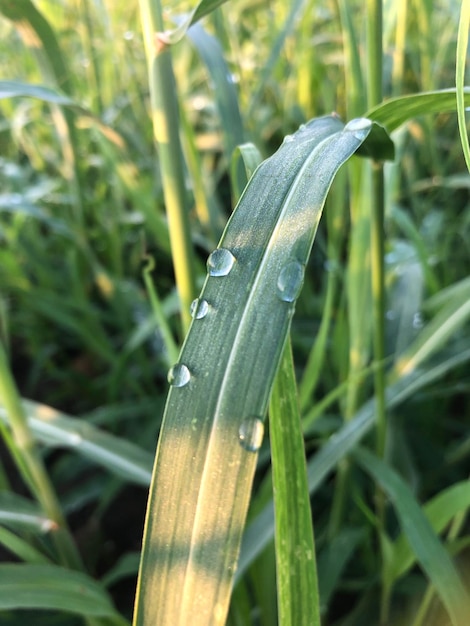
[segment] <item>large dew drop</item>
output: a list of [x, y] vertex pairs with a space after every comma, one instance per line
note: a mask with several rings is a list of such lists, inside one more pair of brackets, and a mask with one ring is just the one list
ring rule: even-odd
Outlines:
[[242, 447], [249, 452], [257, 452], [260, 448], [262, 444], [264, 432], [264, 425], [262, 420], [257, 417], [247, 417], [241, 423], [239, 429], [239, 440]]
[[369, 119], [365, 118], [356, 118], [347, 123], [344, 129], [345, 132], [351, 132], [357, 139], [362, 140], [366, 138], [370, 131], [372, 123]]
[[304, 273], [304, 267], [299, 261], [290, 261], [282, 268], [279, 274], [277, 284], [277, 294], [280, 299], [286, 302], [294, 302], [298, 296], [303, 285]]
[[173, 366], [169, 370], [167, 378], [170, 385], [174, 387], [182, 387], [188, 384], [190, 380], [191, 375], [189, 370], [187, 366], [181, 363], [178, 363]]
[[222, 248], [218, 248], [209, 255], [207, 262], [207, 268], [210, 276], [226, 276], [231, 270], [236, 260], [233, 254], [228, 249]]
[[201, 298], [196, 298], [191, 304], [190, 309], [190, 313], [193, 319], [200, 319], [204, 318], [207, 314], [209, 310], [209, 305], [206, 300]]

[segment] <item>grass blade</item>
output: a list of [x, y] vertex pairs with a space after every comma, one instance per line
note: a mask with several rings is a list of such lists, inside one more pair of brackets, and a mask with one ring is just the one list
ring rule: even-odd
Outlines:
[[371, 126], [366, 120], [355, 120], [345, 127], [335, 115], [314, 120], [286, 139], [278, 152], [260, 166], [251, 179], [222, 237], [219, 248], [208, 258], [209, 273], [196, 308], [196, 313], [177, 365], [170, 373], [171, 388], [167, 401], [150, 493], [134, 622], [137, 626], [146, 623], [203, 625], [224, 624], [251, 487], [270, 391], [303, 278], [303, 269], [309, 254], [327, 192], [335, 172], [366, 138]]
[[[455, 484], [441, 492], [424, 505], [423, 510], [435, 533], [440, 533], [456, 515], [469, 509], [470, 505], [470, 483], [466, 481]], [[388, 571], [385, 572], [386, 580], [391, 584], [411, 568], [416, 561], [416, 557], [408, 541], [405, 533], [401, 533], [395, 541], [392, 550], [392, 557], [388, 565]]]
[[465, 589], [448, 553], [440, 542], [407, 485], [398, 474], [367, 450], [362, 449], [355, 452], [355, 458], [358, 462], [380, 485], [392, 501], [400, 521], [403, 531], [406, 535], [422, 567], [434, 585], [449, 614], [455, 626], [464, 626], [468, 624], [468, 613], [470, 605]]
[[71, 571], [54, 565], [18, 564], [0, 564], [0, 586], [2, 590], [0, 597], [0, 610], [33, 608], [59, 610], [78, 614], [84, 616], [101, 616], [111, 618], [111, 623], [123, 626], [127, 624], [126, 620], [118, 615], [112, 605], [106, 593], [99, 584], [83, 573]]
[[[456, 111], [457, 107], [456, 102], [456, 88], [445, 89], [392, 98], [375, 107], [371, 108], [366, 114], [368, 118], [385, 126], [390, 133], [403, 124], [416, 116], [437, 113]], [[466, 107], [470, 105], [470, 88], [467, 87], [462, 90]]]
[[456, 100], [459, 130], [464, 155], [467, 168], [470, 172], [470, 151], [465, 114], [465, 90], [464, 86], [465, 82], [465, 63], [467, 58], [468, 38], [468, 32], [470, 24], [470, 5], [467, 1], [462, 0], [458, 34], [456, 57]]
[[281, 360], [281, 364], [274, 383], [270, 404], [269, 417], [276, 529], [275, 542], [279, 621], [284, 626], [320, 626], [320, 609], [314, 539], [307, 478], [304, 445], [301, 427], [291, 346], [287, 343]]
[[[145, 486], [149, 484], [151, 477], [152, 458], [150, 454], [132, 443], [116, 437], [101, 430], [82, 420], [68, 416], [48, 406], [28, 401], [23, 401], [22, 405], [28, 421], [28, 425], [34, 438], [51, 447], [61, 447], [71, 449], [126, 480]], [[0, 421], [8, 423], [6, 410], [0, 405]]]

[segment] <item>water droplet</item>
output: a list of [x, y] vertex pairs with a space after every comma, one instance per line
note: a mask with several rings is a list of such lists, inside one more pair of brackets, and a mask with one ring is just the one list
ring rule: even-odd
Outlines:
[[233, 254], [228, 249], [222, 248], [218, 248], [209, 255], [207, 262], [207, 268], [210, 276], [225, 276], [230, 272], [236, 260]]
[[190, 309], [190, 313], [193, 319], [200, 319], [204, 318], [207, 314], [209, 310], [209, 305], [206, 300], [201, 298], [196, 298], [191, 304]]
[[362, 140], [366, 138], [372, 126], [372, 122], [366, 118], [356, 118], [347, 123], [343, 131], [351, 132], [357, 139]]
[[304, 267], [299, 261], [289, 261], [282, 269], [278, 277], [277, 286], [278, 295], [280, 299], [286, 302], [294, 302], [300, 292], [303, 283], [304, 275]]
[[414, 329], [420, 329], [424, 326], [424, 322], [422, 314], [418, 312], [413, 315], [413, 320], [412, 324]]
[[290, 143], [294, 141], [294, 137], [291, 135], [286, 135], [283, 140], [283, 144]]
[[241, 423], [239, 429], [239, 440], [242, 447], [249, 452], [257, 452], [260, 448], [262, 444], [264, 432], [264, 425], [262, 420], [257, 417], [247, 417]]
[[173, 366], [169, 370], [167, 378], [170, 385], [174, 387], [182, 387], [186, 385], [190, 379], [190, 374], [189, 370], [185, 364], [178, 363]]
[[80, 434], [75, 432], [76, 433], [70, 433], [68, 440], [69, 445], [74, 446], [78, 446], [82, 443], [83, 439], [81, 435]]

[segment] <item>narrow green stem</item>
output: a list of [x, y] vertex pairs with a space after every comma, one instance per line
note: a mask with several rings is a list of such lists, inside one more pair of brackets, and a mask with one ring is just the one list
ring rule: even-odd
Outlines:
[[10, 372], [5, 351], [0, 341], [0, 402], [5, 407], [9, 422], [9, 428], [5, 427], [1, 432], [18, 467], [25, 481], [40, 504], [46, 516], [55, 523], [56, 527], [52, 532], [52, 537], [58, 554], [59, 562], [65, 566], [77, 569], [82, 569], [81, 561], [72, 538], [69, 532], [57, 498], [41, 458], [37, 450], [27, 422], [16, 386]]
[[140, 0], [140, 12], [148, 66], [154, 136], [158, 149], [170, 235], [171, 246], [176, 282], [180, 297], [183, 330], [187, 329], [191, 320], [189, 308], [195, 294], [194, 266], [184, 174], [184, 162], [179, 133], [178, 102], [170, 49], [167, 45], [158, 40], [158, 33], [164, 30], [162, 12], [159, 0]]

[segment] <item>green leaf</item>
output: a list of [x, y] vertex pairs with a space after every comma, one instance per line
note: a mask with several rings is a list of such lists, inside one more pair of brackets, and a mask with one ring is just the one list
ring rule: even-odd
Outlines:
[[42, 609], [57, 610], [74, 613], [85, 616], [100, 616], [112, 618], [116, 624], [124, 625], [128, 623], [117, 614], [108, 596], [101, 586], [83, 573], [69, 570], [53, 565], [11, 564], [0, 564], [0, 610], [19, 609]]
[[465, 99], [466, 90], [464, 86], [465, 82], [465, 70], [467, 58], [468, 40], [468, 34], [470, 23], [470, 4], [464, 0], [461, 4], [456, 56], [456, 101], [458, 118], [459, 132], [461, 138], [461, 142], [467, 168], [470, 172], [470, 150], [465, 111], [466, 104]]
[[[423, 328], [414, 342], [409, 347], [404, 354], [400, 356], [395, 365], [395, 371], [401, 374], [409, 373], [444, 345], [447, 340], [453, 335], [466, 323], [470, 316], [470, 281], [462, 280], [450, 289], [446, 289], [447, 300], [443, 304], [442, 308]], [[443, 298], [439, 294], [438, 302]]]
[[415, 554], [418, 561], [431, 581], [445, 606], [455, 626], [467, 626], [470, 607], [470, 601], [457, 571], [448, 553], [439, 540], [414, 497], [410, 489], [398, 474], [370, 452], [364, 449], [359, 449], [354, 454], [355, 459], [374, 479], [381, 486], [392, 502], [399, 518], [402, 529], [408, 540]]
[[[51, 447], [62, 447], [71, 449], [126, 480], [147, 486], [151, 477], [152, 455], [134, 444], [118, 438], [101, 430], [82, 420], [68, 416], [48, 406], [28, 401], [23, 401], [23, 406], [28, 418], [28, 424], [33, 434], [36, 439]], [[0, 404], [0, 421], [9, 423], [5, 409]]]
[[194, 319], [180, 355], [180, 362], [170, 374], [172, 386], [168, 396], [151, 487], [134, 621], [138, 625], [150, 623], [203, 625], [224, 623], [242, 534], [270, 391], [302, 282], [304, 271], [327, 192], [338, 168], [366, 138], [371, 126], [367, 120], [354, 120], [345, 127], [336, 116], [315, 119], [285, 139], [280, 149], [256, 170], [228, 224], [218, 248], [208, 259], [209, 273], [198, 302]]
[[[418, 116], [434, 113], [451, 112], [457, 110], [456, 97], [456, 89], [451, 88], [437, 91], [427, 92], [406, 96], [402, 96], [390, 99], [371, 109], [366, 113], [366, 117], [381, 124], [386, 128], [388, 132], [391, 132], [406, 122]], [[464, 92], [465, 106], [470, 106], [470, 88], [464, 88]]]
[[291, 346], [289, 341], [285, 347], [271, 396], [269, 416], [274, 502], [276, 513], [275, 524], [276, 528], [275, 537], [276, 564], [279, 622], [284, 626], [320, 626], [320, 608], [314, 538], [306, 469], [306, 464]]
[[[470, 483], [467, 481], [458, 483], [441, 492], [424, 505], [423, 510], [435, 533], [439, 533], [445, 528], [455, 515], [466, 510], [470, 507]], [[416, 556], [412, 549], [405, 533], [402, 533], [395, 541], [391, 549], [392, 557], [388, 565], [388, 570], [383, 574], [390, 585], [410, 569], [416, 561]]]

